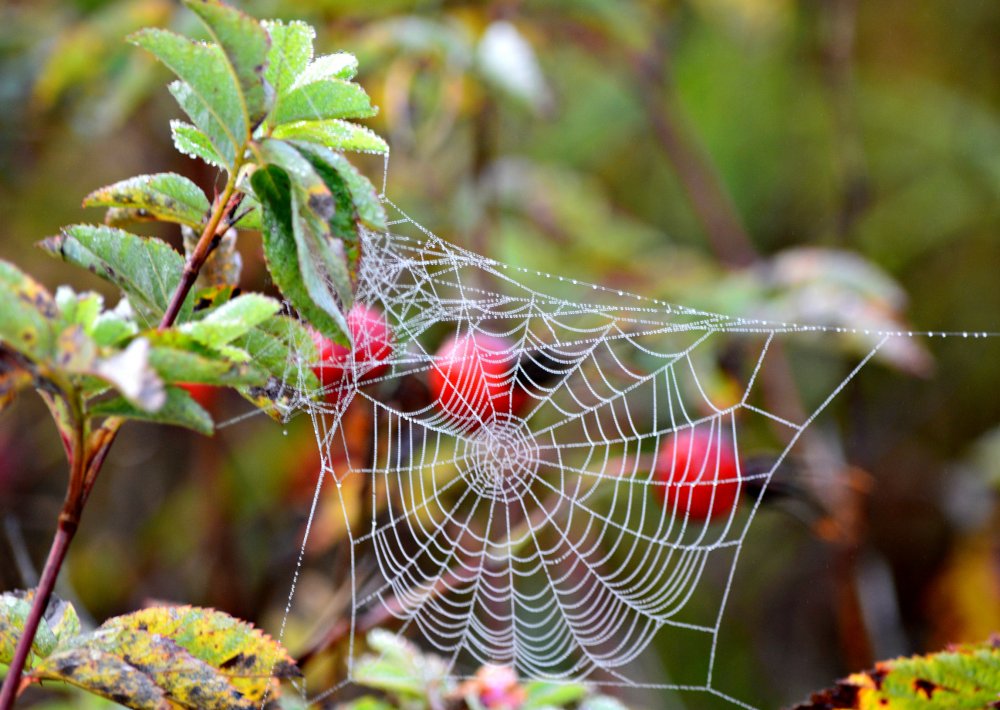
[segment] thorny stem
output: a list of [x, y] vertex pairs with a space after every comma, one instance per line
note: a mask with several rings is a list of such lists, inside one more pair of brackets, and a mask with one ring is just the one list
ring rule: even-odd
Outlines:
[[[55, 584], [80, 521], [82, 510], [124, 419], [110, 416], [93, 435], [88, 437], [88, 423], [80, 396], [75, 394], [70, 398], [73, 411], [73, 443], [66, 447], [71, 470], [69, 483], [53, 541], [21, 636], [19, 640], [0, 694], [0, 710], [11, 710], [16, 698], [28, 683], [22, 682], [22, 674], [40, 623], [48, 606]], [[241, 165], [237, 164], [233, 169], [223, 191], [214, 202], [212, 212], [195, 248], [185, 263], [183, 274], [159, 325], [162, 330], [173, 325], [205, 261], [218, 242], [221, 226], [228, 228], [229, 218], [242, 202], [242, 193], [236, 192], [236, 181]]]

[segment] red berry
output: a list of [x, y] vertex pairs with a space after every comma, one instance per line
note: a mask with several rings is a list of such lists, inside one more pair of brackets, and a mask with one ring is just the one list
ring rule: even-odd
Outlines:
[[190, 396], [200, 405], [204, 408], [210, 410], [213, 406], [217, 398], [219, 390], [217, 386], [199, 383], [178, 383], [177, 386], [187, 391]]
[[676, 515], [698, 521], [709, 521], [729, 515], [737, 505], [741, 484], [738, 464], [732, 441], [695, 429], [677, 431], [659, 450], [655, 471], [655, 479], [664, 485], [657, 487], [660, 500]]
[[393, 351], [389, 327], [383, 315], [374, 309], [359, 303], [350, 308], [346, 320], [354, 345], [353, 350], [330, 340], [317, 331], [309, 329], [318, 351], [318, 361], [313, 370], [323, 387], [333, 390], [342, 384], [352, 372], [358, 381], [371, 380], [383, 374], [389, 367], [387, 361]]
[[431, 393], [440, 409], [467, 430], [472, 430], [500, 415], [517, 415], [528, 401], [527, 394], [514, 383], [516, 359], [512, 344], [506, 339], [482, 333], [451, 337], [438, 350], [429, 374], [429, 382]]

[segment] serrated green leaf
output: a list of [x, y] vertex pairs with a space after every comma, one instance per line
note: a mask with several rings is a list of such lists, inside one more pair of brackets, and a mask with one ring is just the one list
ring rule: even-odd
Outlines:
[[226, 163], [216, 150], [211, 141], [207, 136], [195, 127], [177, 119], [170, 121], [171, 134], [175, 148], [181, 153], [189, 157], [199, 159], [215, 167], [222, 169], [227, 169]]
[[277, 300], [258, 294], [245, 294], [229, 301], [215, 310], [203, 319], [184, 324], [180, 330], [207, 346], [214, 348], [218, 348], [245, 334], [255, 326], [276, 314], [280, 308], [280, 304]]
[[89, 414], [96, 416], [117, 416], [137, 420], [179, 426], [191, 429], [205, 435], [211, 435], [214, 429], [214, 424], [209, 414], [193, 400], [185, 390], [169, 386], [165, 389], [166, 401], [157, 411], [150, 411], [135, 406], [122, 397], [118, 396], [90, 405]]
[[222, 49], [218, 45], [196, 42], [167, 30], [156, 28], [147, 28], [130, 36], [130, 41], [150, 52], [175, 73], [181, 81], [170, 84], [170, 91], [197, 128], [207, 136], [227, 167], [234, 166], [250, 137], [251, 124], [246, 112], [240, 88]]
[[9, 262], [0, 260], [0, 295], [3, 305], [0, 309], [0, 342], [36, 361], [45, 359], [52, 350], [54, 340], [53, 321], [58, 315], [57, 305], [51, 295], [36, 281]]
[[268, 34], [257, 20], [234, 8], [215, 0], [184, 0], [186, 6], [198, 15], [221, 47], [240, 88], [240, 100], [251, 127], [256, 126], [268, 112], [268, 103], [263, 80], [270, 42]]
[[262, 244], [266, 262], [272, 278], [284, 297], [290, 301], [300, 315], [325, 335], [342, 343], [348, 342], [346, 335], [346, 322], [329, 314], [313, 301], [304, 283], [300, 269], [291, 213], [291, 183], [287, 173], [276, 166], [266, 166], [255, 171], [252, 180], [253, 188], [262, 206]]
[[279, 643], [251, 625], [217, 610], [185, 606], [173, 607], [153, 607], [109, 620], [101, 628], [121, 630], [138, 630], [169, 638], [195, 657], [216, 669], [241, 693], [243, 699], [259, 704], [266, 695], [274, 693], [277, 689], [276, 679], [300, 676], [295, 663]]
[[350, 80], [357, 74], [358, 62], [354, 55], [346, 52], [339, 52], [333, 54], [325, 55], [315, 58], [296, 78], [293, 88], [297, 88], [315, 82], [328, 79]]
[[249, 332], [238, 341], [239, 346], [249, 353], [252, 361], [275, 377], [299, 389], [307, 392], [317, 390], [320, 385], [310, 366], [317, 358], [314, 342], [305, 329], [294, 320], [284, 317], [276, 317]]
[[853, 674], [834, 688], [814, 694], [810, 702], [797, 706], [795, 710], [812, 710], [820, 708], [884, 708], [888, 710], [915, 710], [919, 708], [952, 708], [956, 710], [971, 710], [993, 706], [1000, 694], [1000, 644], [996, 642], [956, 647], [950, 650], [923, 656], [916, 656], [880, 662], [872, 671]]
[[382, 138], [367, 128], [340, 119], [332, 119], [323, 121], [299, 121], [283, 124], [276, 127], [272, 134], [273, 138], [306, 141], [337, 150], [382, 154], [389, 154], [389, 146]]
[[272, 127], [286, 123], [305, 120], [312, 121], [343, 118], [365, 118], [373, 116], [377, 113], [365, 91], [357, 84], [337, 79], [327, 79], [297, 87], [288, 92], [276, 106], [269, 120]]
[[321, 146], [295, 141], [294, 145], [306, 157], [329, 186], [337, 182], [329, 172], [334, 170], [348, 190], [356, 217], [365, 225], [376, 231], [385, 231], [387, 227], [385, 211], [382, 202], [370, 181], [363, 175], [342, 155]]
[[[144, 238], [112, 227], [89, 225], [73, 225], [62, 230], [62, 234], [42, 241], [39, 245], [43, 250], [68, 262], [87, 269], [122, 289], [141, 320], [149, 327], [157, 324], [180, 280], [183, 268], [183, 258], [166, 243], [154, 238]], [[181, 312], [183, 316], [190, 312], [190, 297]]]
[[114, 207], [140, 211], [139, 216], [148, 215], [163, 221], [174, 222], [196, 228], [200, 226], [210, 207], [209, 200], [195, 183], [183, 176], [172, 173], [162, 173], [134, 177], [102, 188], [89, 194], [83, 201], [84, 207]]
[[262, 363], [236, 363], [177, 348], [158, 346], [154, 346], [150, 353], [150, 364], [166, 383], [198, 383], [222, 386], [261, 386], [267, 381], [267, 375], [261, 368], [266, 366]]
[[296, 21], [286, 23], [275, 20], [261, 22], [270, 36], [271, 42], [265, 74], [265, 78], [275, 91], [275, 104], [279, 103], [282, 97], [292, 86], [295, 80], [307, 67], [313, 55], [313, 41], [315, 37], [315, 30], [307, 23]]

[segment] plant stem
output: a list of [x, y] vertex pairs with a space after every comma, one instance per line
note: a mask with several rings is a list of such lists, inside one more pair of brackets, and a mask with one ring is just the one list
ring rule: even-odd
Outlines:
[[[94, 440], [87, 441], [87, 422], [82, 403], [74, 392], [72, 403], [74, 410], [74, 437], [72, 446], [67, 448], [71, 471], [69, 484], [55, 535], [21, 636], [0, 693], [0, 710], [10, 710], [22, 687], [21, 677], [41, 620], [47, 607], [70, 544], [77, 530], [84, 505], [123, 422], [115, 416], [105, 421]], [[242, 202], [242, 194], [236, 192], [236, 178], [241, 166], [237, 164], [231, 172], [225, 188], [213, 203], [213, 210], [194, 250], [186, 261], [183, 274], [159, 325], [160, 329], [172, 326], [205, 261], [217, 243], [219, 226]]]

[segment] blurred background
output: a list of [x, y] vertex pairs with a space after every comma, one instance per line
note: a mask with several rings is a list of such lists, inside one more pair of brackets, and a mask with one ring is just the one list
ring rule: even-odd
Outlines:
[[[392, 145], [386, 193], [412, 217], [447, 240], [499, 259], [726, 314], [863, 328], [967, 331], [1000, 330], [1000, 4], [985, 1], [835, 0], [504, 0], [486, 1], [261, 0], [237, 3], [259, 17], [301, 18], [317, 25], [319, 51], [347, 50], [360, 57], [360, 81], [382, 110], [369, 124]], [[784, 706], [877, 659], [986, 638], [1000, 627], [1000, 340], [958, 337], [897, 341], [853, 381], [778, 478], [787, 494], [761, 509], [739, 564], [716, 659], [716, 687], [755, 706]], [[75, 541], [60, 592], [96, 621], [155, 599], [209, 605], [278, 628], [319, 461], [307, 421], [281, 426], [257, 417], [223, 429], [211, 440], [168, 429], [130, 425], [117, 443]], [[167, 120], [180, 115], [165, 89], [167, 73], [122, 38], [151, 23], [193, 31], [193, 18], [166, 0], [6, 1], [0, 13], [0, 252], [52, 287], [59, 283], [100, 290], [104, 284], [45, 256], [31, 245], [69, 222], [102, 218], [78, 207], [90, 190], [133, 174], [173, 170], [213, 188], [214, 174], [172, 150]], [[31, 586], [49, 543], [65, 481], [60, 445], [40, 403], [27, 396], [0, 416], [0, 582], [4, 588]], [[793, 409], [813, 383], [842, 379], [869, 346], [844, 337], [795, 360], [772, 394]], [[291, 626], [290, 644], [304, 644], [312, 633], [307, 612], [329, 610], [331, 590], [322, 573], [302, 579], [303, 617]], [[345, 533], [340, 514], [320, 521], [309, 555], [332, 554]], [[242, 240], [245, 287], [269, 290], [253, 235]], [[687, 662], [684, 650], [662, 645], [644, 663], [674, 673]], [[235, 393], [223, 392], [209, 404], [222, 422], [251, 410]], [[718, 352], [712, 365], [720, 389], [741, 353]], [[638, 707], [661, 708], [664, 698], [636, 692], [626, 699]], [[712, 707], [708, 699], [679, 697], [671, 707]], [[379, 160], [361, 163], [378, 186], [384, 169]]]

